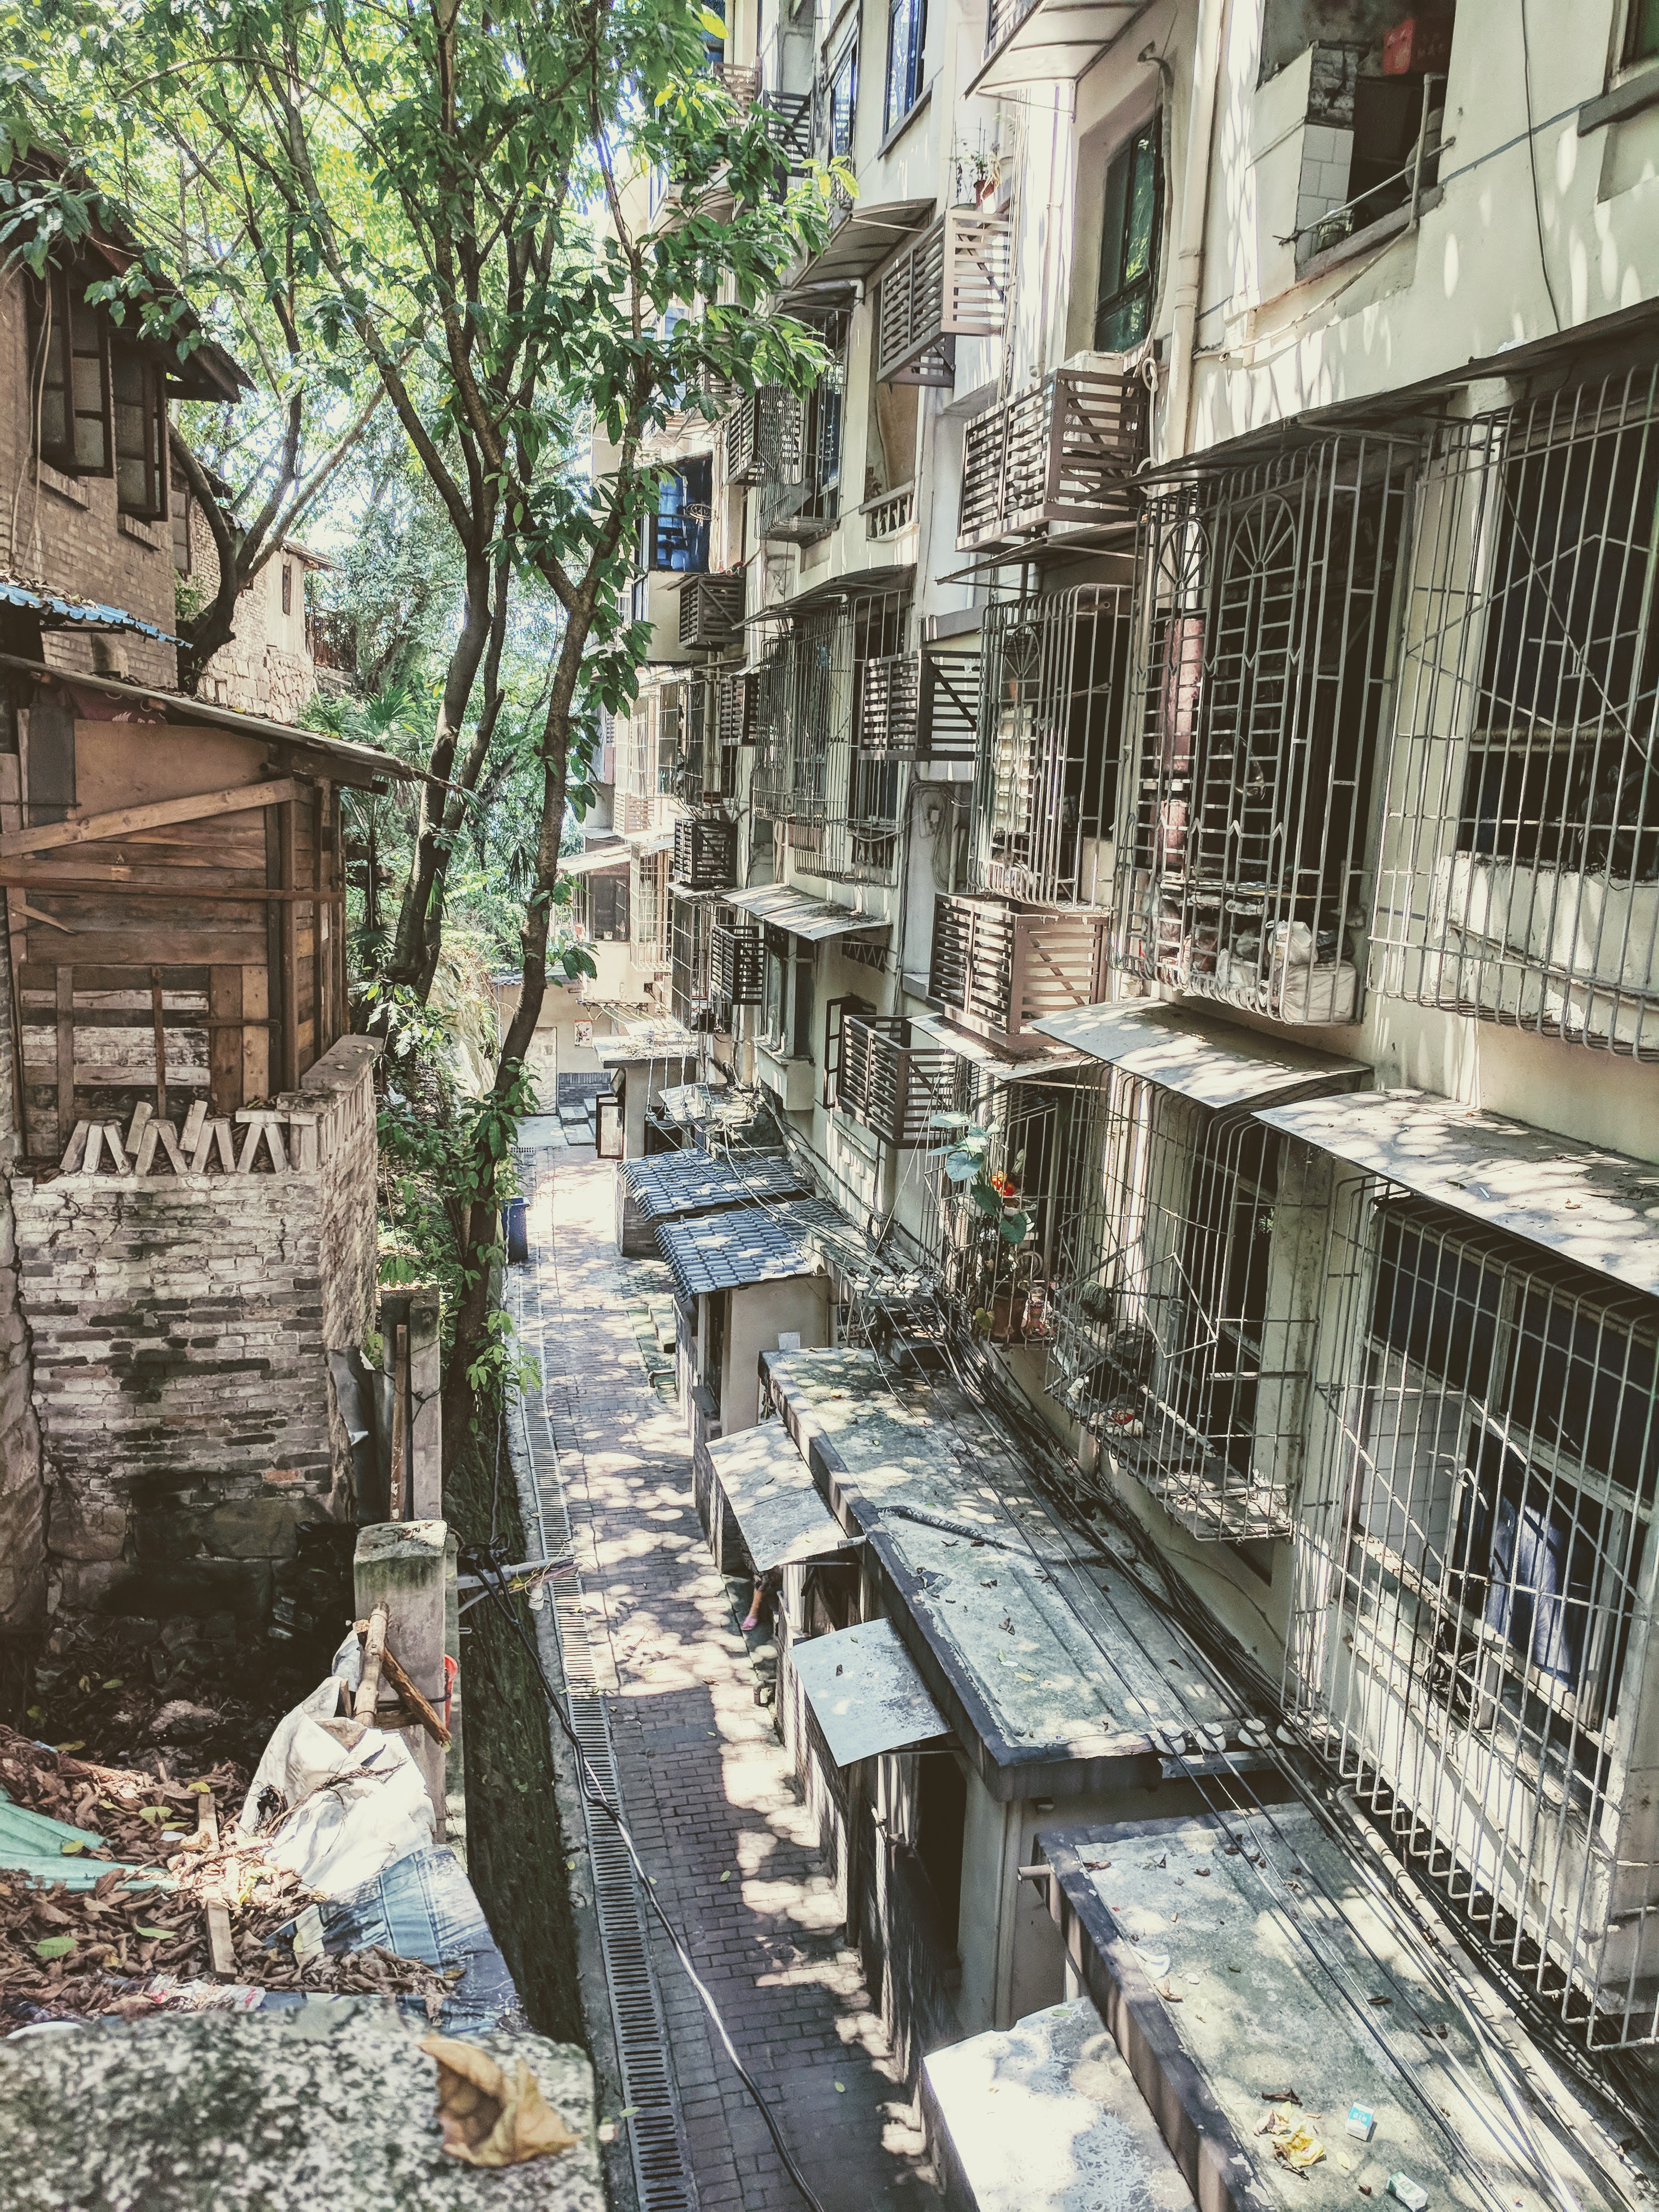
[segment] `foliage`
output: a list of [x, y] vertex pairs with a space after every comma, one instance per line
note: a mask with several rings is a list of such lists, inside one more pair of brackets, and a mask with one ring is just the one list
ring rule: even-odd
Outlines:
[[942, 1159], [946, 1181], [981, 1214], [997, 1222], [1000, 1237], [1012, 1247], [1022, 1245], [1030, 1230], [1030, 1217], [1025, 1210], [1007, 1211], [1006, 1201], [1017, 1194], [1010, 1178], [992, 1169], [991, 1158], [998, 1132], [995, 1127], [976, 1124], [965, 1113], [939, 1112], [929, 1115], [929, 1127], [948, 1134], [949, 1141], [928, 1155]]

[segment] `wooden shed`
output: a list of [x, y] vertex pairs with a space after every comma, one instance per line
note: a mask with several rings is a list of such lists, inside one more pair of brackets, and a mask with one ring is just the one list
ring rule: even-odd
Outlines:
[[412, 772], [373, 750], [110, 678], [72, 673], [0, 652], [0, 876], [8, 908], [19, 1134], [24, 1163], [35, 1170], [87, 1164], [88, 1132], [153, 1116], [199, 1165], [258, 1144], [259, 1127], [234, 1118], [295, 1089], [305, 1073], [349, 1027], [340, 803], [342, 787], [368, 789]]

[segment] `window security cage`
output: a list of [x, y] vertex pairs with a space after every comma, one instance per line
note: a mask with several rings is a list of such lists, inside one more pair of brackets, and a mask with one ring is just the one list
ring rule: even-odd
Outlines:
[[861, 750], [866, 755], [937, 761], [971, 761], [975, 757], [981, 660], [979, 640], [952, 640], [868, 661], [864, 665], [860, 715]]
[[1650, 1677], [1656, 1571], [1653, 1500], [1659, 1465], [1659, 1304], [1517, 1241], [1442, 1214], [1386, 1182], [1364, 1178], [1338, 1186], [1333, 1236], [1334, 1349], [1319, 1381], [1323, 1440], [1298, 1515], [1297, 1572], [1289, 1656], [1290, 1693], [1328, 1759], [1515, 1973], [1595, 2045], [1650, 2043], [1659, 2037], [1659, 1839], [1650, 1786], [1659, 1707]]
[[1299, 1478], [1314, 1353], [1325, 1224], [1324, 1185], [1249, 1110], [1213, 1111], [1119, 1068], [1109, 1068], [1094, 1097], [1089, 1127], [1077, 1147], [1051, 1328], [1048, 1389], [1181, 1523], [1200, 1539], [1239, 1542], [1289, 1534], [1289, 1503]]
[[665, 972], [671, 968], [671, 939], [672, 906], [668, 877], [670, 854], [665, 852], [635, 855], [631, 863], [629, 887], [630, 923], [635, 966], [649, 970]]
[[1037, 903], [1091, 905], [1109, 901], [1116, 779], [1129, 666], [1132, 629], [1129, 592], [1115, 586], [1085, 586], [986, 610], [975, 811], [974, 889]]
[[1298, 1024], [1348, 1023], [1358, 1015], [1370, 784], [1383, 710], [1398, 554], [1418, 447], [1406, 441], [1345, 435], [1325, 439], [1195, 481], [1150, 503], [1140, 550], [1135, 692], [1142, 710], [1135, 773], [1122, 778], [1114, 963], [1127, 973]]
[[[1031, 1081], [990, 1076], [967, 1061], [958, 1061], [953, 1108], [992, 1137], [986, 1159], [987, 1184], [981, 1191], [950, 1182], [937, 1152], [917, 1149], [909, 1154], [905, 1172], [920, 1176], [927, 1200], [920, 1235], [922, 1254], [943, 1294], [979, 1336], [994, 1343], [1042, 1345], [1048, 1338], [1055, 1278], [1075, 1241], [1068, 1160], [1088, 1123], [1092, 1079], [1060, 1073]], [[949, 1143], [948, 1133], [933, 1139], [940, 1146]], [[1019, 1231], [1017, 1243], [1003, 1231]]]
[[735, 824], [717, 819], [690, 817], [676, 821], [671, 880], [674, 886], [689, 893], [703, 894], [736, 888], [738, 834]]
[[934, 1115], [955, 1109], [962, 1060], [947, 1048], [923, 1039], [906, 1018], [845, 1015], [840, 1024], [833, 1103], [894, 1149], [938, 1148], [946, 1139], [933, 1125]]
[[1654, 614], [1659, 492], [1659, 368], [1649, 365], [1441, 429], [1419, 486], [1372, 937], [1372, 978], [1390, 994], [1648, 1059], [1659, 1054], [1659, 775], [1654, 712], [1659, 698], [1659, 623]]
[[755, 428], [757, 475], [757, 525], [763, 539], [804, 545], [817, 542], [834, 528], [839, 515], [848, 314], [840, 310], [810, 317], [830, 356], [811, 389], [799, 399], [780, 395], [781, 404], [762, 416]]
[[762, 665], [754, 708], [759, 739], [751, 793], [757, 812], [787, 825], [789, 846], [805, 871], [828, 879], [887, 882], [893, 880], [908, 791], [908, 764], [883, 750], [866, 749], [861, 739], [866, 665], [899, 654], [909, 625], [908, 599], [902, 594], [869, 594], [796, 618], [772, 641]]
[[730, 924], [733, 910], [721, 902], [675, 898], [672, 903], [671, 968], [671, 1002], [674, 1014], [689, 1029], [700, 1031], [729, 1028], [731, 1000], [721, 999], [714, 969], [713, 945], [715, 929]]

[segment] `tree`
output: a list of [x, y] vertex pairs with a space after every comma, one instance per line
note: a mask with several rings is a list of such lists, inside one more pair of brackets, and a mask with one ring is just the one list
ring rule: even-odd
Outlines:
[[[439, 706], [405, 892], [385, 970], [391, 982], [419, 993], [430, 981], [447, 872], [489, 750], [489, 734], [461, 746], [473, 686], [483, 672], [489, 711], [489, 659], [514, 579], [538, 578], [555, 600], [558, 629], [539, 738], [540, 813], [521, 935], [523, 992], [490, 1091], [475, 1115], [465, 1166], [465, 1279], [445, 1389], [445, 1431], [453, 1449], [465, 1433], [489, 1352], [488, 1289], [501, 1163], [526, 1091], [524, 1060], [543, 1000], [566, 803], [590, 762], [601, 710], [618, 711], [634, 696], [644, 642], [622, 604], [640, 526], [657, 492], [648, 435], [715, 380], [745, 392], [772, 383], [802, 388], [823, 360], [811, 332], [763, 309], [785, 268], [828, 227], [821, 183], [793, 189], [760, 115], [746, 116], [708, 64], [720, 22], [687, 0], [515, 0], [488, 10], [466, 0], [408, 0], [391, 9], [347, 0], [303, 9], [287, 0], [227, 0], [211, 11], [139, 0], [131, 15], [103, 25], [97, 66], [122, 78], [121, 100], [161, 80], [191, 101], [282, 220], [283, 268], [304, 284], [304, 326], [327, 355], [364, 359], [450, 520], [463, 568], [463, 616]], [[681, 183], [680, 202], [653, 222], [630, 216], [629, 180], [654, 166]], [[71, 5], [88, 39], [83, 0], [40, 0], [47, 17]], [[611, 457], [600, 475], [586, 460], [595, 436]]]

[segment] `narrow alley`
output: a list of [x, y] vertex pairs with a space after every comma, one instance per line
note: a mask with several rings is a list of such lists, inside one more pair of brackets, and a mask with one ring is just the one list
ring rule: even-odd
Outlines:
[[[713, 1565], [694, 1510], [690, 1447], [681, 1416], [649, 1382], [641, 1341], [644, 1300], [671, 1297], [665, 1268], [620, 1258], [615, 1250], [613, 1168], [583, 1145], [530, 1147], [543, 1122], [526, 1127], [531, 1264], [512, 1272], [526, 1345], [542, 1358], [544, 1401], [573, 1523], [599, 1683], [614, 1683], [609, 1717], [623, 1808], [665, 1905], [722, 2012], [744, 2063], [780, 2114], [786, 2140], [830, 2212], [922, 2203], [921, 2136], [854, 1954], [845, 1949], [837, 1899], [738, 1626], [732, 1590]], [[702, 2212], [777, 2212], [799, 2202], [780, 2159], [660, 1929], [652, 1946], [687, 2149]]]

